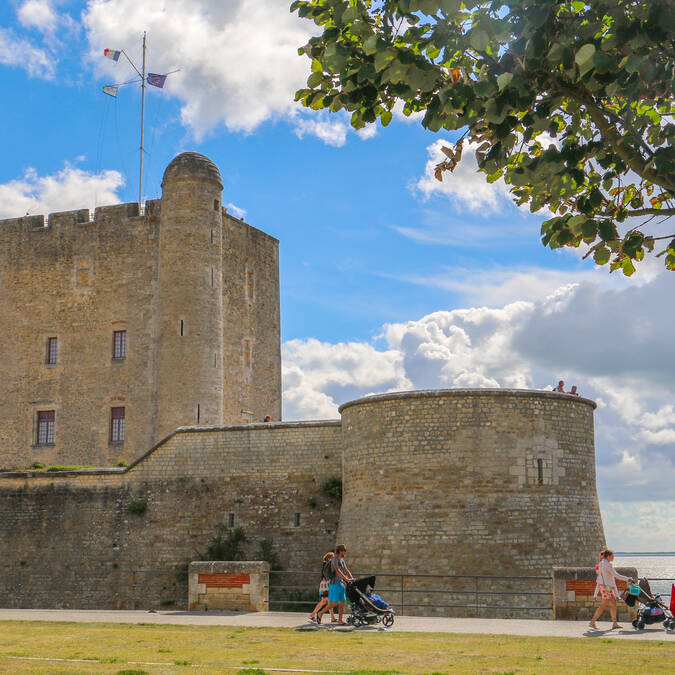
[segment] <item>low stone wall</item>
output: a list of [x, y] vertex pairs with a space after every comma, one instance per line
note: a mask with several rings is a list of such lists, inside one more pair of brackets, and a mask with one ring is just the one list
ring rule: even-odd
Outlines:
[[256, 561], [263, 543], [285, 569], [301, 569], [310, 561], [320, 561], [324, 553], [334, 547], [340, 502], [322, 492], [323, 483], [342, 474], [340, 423], [336, 422], [254, 424], [228, 427], [180, 428], [129, 468], [56, 472], [0, 474], [0, 608], [156, 609], [169, 607], [187, 609], [188, 592], [187, 573], [189, 561], [203, 560], [214, 537], [227, 538], [240, 528], [246, 536], [240, 547], [241, 557]]
[[[590, 620], [599, 603], [598, 599], [594, 597], [597, 574], [593, 567], [554, 567], [553, 572], [553, 620]], [[620, 599], [617, 603], [617, 619], [625, 621], [630, 621], [636, 617], [636, 610], [628, 606]], [[637, 569], [633, 567], [616, 567], [617, 572], [622, 575], [637, 579], [638, 575]], [[619, 592], [625, 588], [625, 582], [617, 581]], [[600, 620], [609, 618], [607, 611]]]
[[208, 610], [269, 611], [269, 564], [265, 562], [246, 562], [220, 561], [218, 562], [191, 562], [189, 566], [188, 597], [188, 611]]

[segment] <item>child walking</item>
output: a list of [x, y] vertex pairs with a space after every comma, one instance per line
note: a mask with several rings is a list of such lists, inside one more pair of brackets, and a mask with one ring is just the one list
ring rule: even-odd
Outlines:
[[[319, 610], [323, 608], [328, 602], [329, 589], [331, 570], [330, 564], [334, 556], [334, 552], [328, 552], [323, 557], [323, 561], [321, 579], [319, 589], [319, 594], [320, 598], [318, 603], [310, 614], [310, 621], [314, 621], [319, 625], [321, 622], [321, 617], [317, 614]], [[332, 622], [336, 622], [332, 607], [329, 609]]]

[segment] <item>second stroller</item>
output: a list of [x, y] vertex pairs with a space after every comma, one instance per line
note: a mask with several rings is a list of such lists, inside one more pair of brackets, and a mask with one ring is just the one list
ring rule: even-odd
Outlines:
[[661, 596], [652, 594], [647, 578], [643, 578], [638, 581], [639, 592], [636, 587], [637, 596], [629, 592], [625, 594], [624, 600], [628, 606], [633, 606], [638, 603], [639, 607], [636, 619], [632, 623], [633, 627], [639, 630], [644, 629], [646, 625], [663, 623], [665, 630], [671, 630], [675, 629], [675, 620], [672, 613], [666, 604], [662, 601]]

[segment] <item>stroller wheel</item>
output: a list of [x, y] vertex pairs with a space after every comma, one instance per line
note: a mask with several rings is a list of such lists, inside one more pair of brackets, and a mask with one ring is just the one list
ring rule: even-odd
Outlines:
[[382, 618], [382, 624], [387, 628], [392, 626], [394, 622], [394, 615], [392, 614], [385, 614]]

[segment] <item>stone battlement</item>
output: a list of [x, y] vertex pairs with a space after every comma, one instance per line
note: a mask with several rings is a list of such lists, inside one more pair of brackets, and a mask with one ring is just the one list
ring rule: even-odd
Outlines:
[[96, 207], [93, 218], [88, 208], [34, 215], [5, 219], [0, 219], [0, 228], [19, 228], [34, 231], [47, 231], [53, 228], [61, 228], [70, 226], [91, 225], [104, 225], [113, 222], [118, 223], [123, 220], [142, 217], [158, 217], [160, 200], [147, 200], [145, 210], [145, 215], [140, 215], [138, 202], [126, 203]]

